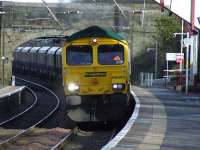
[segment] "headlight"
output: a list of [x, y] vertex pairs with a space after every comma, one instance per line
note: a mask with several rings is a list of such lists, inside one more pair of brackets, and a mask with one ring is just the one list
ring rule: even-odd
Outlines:
[[79, 86], [77, 84], [71, 83], [69, 84], [68, 85], [68, 90], [72, 92], [78, 90], [79, 90]]
[[121, 90], [125, 89], [125, 84], [123, 84], [115, 83], [117, 84], [113, 84], [112, 87], [114, 90]]
[[117, 84], [113, 84], [113, 89], [117, 89]]

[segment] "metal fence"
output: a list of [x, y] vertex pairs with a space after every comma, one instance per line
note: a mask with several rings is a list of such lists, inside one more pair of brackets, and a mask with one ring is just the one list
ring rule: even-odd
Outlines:
[[147, 86], [148, 87], [153, 85], [153, 73], [148, 73], [140, 72], [140, 86]]

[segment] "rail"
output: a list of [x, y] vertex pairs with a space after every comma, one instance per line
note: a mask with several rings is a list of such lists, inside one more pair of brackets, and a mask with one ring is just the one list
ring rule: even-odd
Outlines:
[[34, 85], [38, 86], [48, 91], [49, 92], [56, 98], [57, 102], [57, 103], [53, 110], [47, 115], [39, 121], [30, 127], [24, 130], [23, 130], [14, 136], [12, 136], [12, 137], [5, 140], [0, 143], [0, 147], [1, 146], [5, 144], [9, 143], [15, 140], [20, 136], [24, 135], [26, 133], [30, 132], [32, 129], [41, 124], [45, 121], [52, 115], [54, 114], [57, 109], [58, 109], [60, 104], [60, 100], [56, 94], [52, 91], [46, 87], [39, 84], [35, 83], [31, 81], [26, 80], [21, 78], [16, 77], [16, 78], [25, 82], [30, 83]]
[[74, 129], [69, 132], [69, 134], [68, 134], [63, 138], [54, 146], [49, 150], [54, 150], [59, 149], [60, 146], [65, 143], [66, 140], [73, 134], [76, 129], [77, 131], [77, 127], [74, 128]]
[[11, 121], [21, 116], [32, 109], [36, 104], [38, 99], [37, 100], [37, 95], [36, 94], [31, 88], [27, 87], [26, 87], [32, 94], [33, 95], [35, 99], [32, 105], [22, 112], [4, 121], [0, 123], [0, 126], [2, 126], [2, 125]]

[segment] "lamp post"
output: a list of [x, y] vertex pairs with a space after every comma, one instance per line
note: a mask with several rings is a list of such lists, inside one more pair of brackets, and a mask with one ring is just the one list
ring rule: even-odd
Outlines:
[[[186, 48], [186, 71], [185, 86], [185, 93], [187, 96], [188, 92], [188, 87], [189, 73], [189, 47], [191, 44], [190, 35], [189, 37], [189, 32], [186, 33], [174, 33], [175, 37], [177, 35], [183, 35], [181, 36], [186, 35], [187, 35], [187, 38], [183, 39], [182, 37], [183, 40], [181, 41], [182, 45], [182, 49], [184, 47], [183, 45], [183, 41]], [[181, 72], [182, 70], [182, 64], [180, 70]]]
[[4, 2], [0, 1], [0, 53], [1, 57], [0, 59], [2, 60], [0, 60], [2, 64], [2, 77], [1, 75], [2, 81], [2, 82], [3, 87], [5, 83], [3, 82], [5, 82], [4, 80], [5, 76], [4, 78], [5, 63], [6, 58], [5, 55], [5, 49], [4, 45], [5, 41], [4, 26], [3, 17], [6, 12], [4, 11], [3, 10], [3, 3]]
[[[183, 35], [187, 35], [187, 33], [174, 33], [175, 38], [177, 35], [181, 35], [181, 55], [183, 52]], [[182, 61], [181, 60], [180, 67], [180, 72], [182, 72], [182, 67], [183, 69], [182, 65]]]
[[185, 90], [185, 94], [188, 95], [188, 87], [189, 73], [189, 69], [188, 71], [189, 67], [189, 47], [191, 43], [189, 35], [189, 32], [187, 32], [187, 36], [186, 40], [189, 40], [186, 42], [185, 40], [186, 50], [186, 78], [185, 85], [186, 83], [185, 87], [186, 85]]
[[[134, 29], [134, 21], [133, 23], [134, 19], [135, 18], [133, 18], [135, 14], [141, 14], [144, 12], [140, 10], [133, 10], [130, 15], [130, 34], [129, 32], [130, 36], [130, 57], [132, 62], [133, 58], [133, 51], [134, 53], [133, 47], [134, 39], [133, 35]], [[131, 75], [133, 75], [133, 68], [132, 70], [133, 66], [133, 63], [131, 63]]]
[[151, 51], [155, 51], [155, 61], [154, 74], [154, 79], [157, 79], [157, 66], [158, 64], [157, 59], [158, 61], [157, 55], [158, 51], [157, 53], [158, 48], [158, 44], [156, 40], [156, 43], [155, 48], [147, 48], [146, 52], [147, 50], [147, 52]]
[[[181, 57], [183, 57], [182, 53], [183, 55], [183, 47], [184, 49], [183, 40], [183, 36], [186, 35], [187, 35], [187, 33], [183, 33], [183, 26], [184, 22], [182, 19], [182, 32], [180, 33], [174, 33], [175, 38], [177, 35], [181, 35], [181, 54], [182, 56]], [[181, 58], [180, 67], [179, 71], [180, 69], [180, 89], [182, 85], [182, 77], [183, 63], [183, 59]], [[186, 88], [186, 92], [187, 94], [187, 90]], [[187, 58], [186, 61], [188, 61]], [[186, 81], [187, 82], [187, 78]], [[187, 87], [187, 83], [186, 84]]]
[[156, 44], [155, 55], [155, 79], [157, 79], [157, 49], [158, 45], [156, 40]]

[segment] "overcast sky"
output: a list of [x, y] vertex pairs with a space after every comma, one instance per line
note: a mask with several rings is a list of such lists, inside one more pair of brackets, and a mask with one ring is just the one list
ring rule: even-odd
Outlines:
[[[8, 1], [21, 2], [37, 2], [41, 3], [41, 0], [2, 0], [4, 1]], [[64, 2], [66, 3], [72, 1], [70, 0], [44, 0], [48, 3], [51, 3]]]

